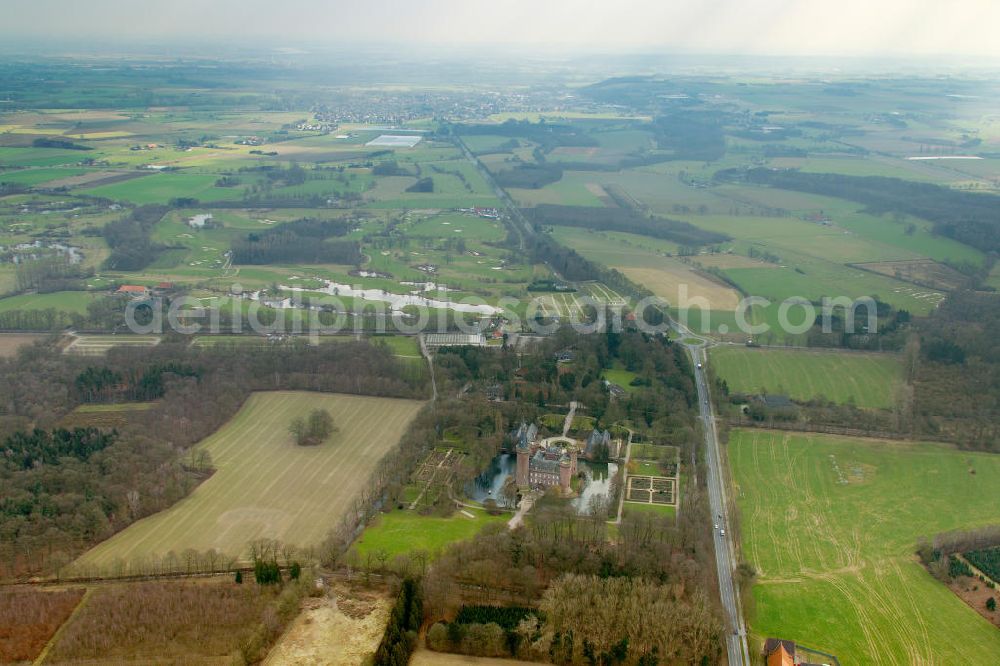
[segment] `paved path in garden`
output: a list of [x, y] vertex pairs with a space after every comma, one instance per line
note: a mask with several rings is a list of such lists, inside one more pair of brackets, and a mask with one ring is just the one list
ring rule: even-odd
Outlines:
[[508, 522], [508, 527], [512, 530], [523, 524], [524, 517], [533, 505], [535, 498], [532, 493], [528, 493], [523, 496], [516, 513]]
[[562, 433], [562, 437], [566, 437], [572, 425], [575, 414], [578, 404], [576, 401], [571, 401], [570, 405], [570, 409], [564, 421], [564, 425]]
[[628, 438], [626, 444], [626, 450], [623, 463], [622, 486], [619, 493], [619, 502], [617, 516], [615, 523], [620, 525], [622, 521], [624, 501], [627, 493], [628, 466], [630, 458], [633, 433], [630, 428], [628, 431]]

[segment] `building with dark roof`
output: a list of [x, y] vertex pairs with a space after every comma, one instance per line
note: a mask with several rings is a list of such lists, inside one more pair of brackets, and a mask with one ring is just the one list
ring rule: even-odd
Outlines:
[[575, 441], [563, 438], [538, 439], [538, 425], [523, 423], [511, 435], [517, 458], [515, 479], [518, 486], [523, 489], [533, 488], [541, 489], [559, 486], [561, 494], [568, 495], [571, 491], [571, 478], [577, 473], [578, 448]]
[[584, 445], [583, 455], [587, 460], [606, 459], [611, 456], [611, 436], [608, 430], [601, 431], [594, 429], [586, 439]]

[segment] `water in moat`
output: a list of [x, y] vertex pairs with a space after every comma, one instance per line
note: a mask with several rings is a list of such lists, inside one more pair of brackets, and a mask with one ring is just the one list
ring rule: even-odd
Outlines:
[[516, 454], [501, 453], [492, 460], [488, 468], [465, 486], [465, 494], [471, 499], [481, 503], [487, 499], [493, 499], [502, 504], [501, 490], [507, 477], [515, 475], [516, 467]]
[[[502, 453], [494, 458], [488, 468], [466, 486], [465, 493], [470, 499], [479, 502], [494, 498], [498, 503], [503, 504], [501, 491], [507, 477], [516, 474], [516, 454]], [[580, 514], [589, 514], [592, 498], [596, 496], [608, 497], [611, 481], [617, 473], [618, 467], [617, 463], [591, 463], [580, 459], [578, 463], [579, 473], [583, 475], [579, 489], [579, 495], [570, 501]]]

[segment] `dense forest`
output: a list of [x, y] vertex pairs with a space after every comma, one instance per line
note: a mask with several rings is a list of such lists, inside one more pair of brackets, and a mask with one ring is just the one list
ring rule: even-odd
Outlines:
[[[438, 621], [428, 632], [429, 647], [485, 656], [506, 656], [568, 664], [607, 663], [714, 663], [719, 657], [724, 638], [720, 613], [704, 591], [712, 587], [712, 550], [710, 534], [698, 521], [711, 522], [704, 494], [693, 486], [686, 489], [685, 506], [680, 522], [647, 514], [626, 515], [615, 540], [607, 540], [605, 516], [600, 514], [581, 520], [569, 507], [554, 505], [536, 506], [534, 521], [527, 528], [512, 531], [503, 526], [489, 527], [471, 540], [452, 545], [434, 565], [423, 581], [425, 616], [432, 620], [455, 616], [453, 622]], [[495, 618], [481, 617], [481, 621], [462, 623], [455, 614], [457, 599], [473, 604], [539, 607], [541, 611], [527, 616], [513, 629], [504, 628]], [[654, 607], [657, 621], [637, 627], [633, 621], [639, 608]], [[617, 660], [599, 660], [601, 655], [617, 654]]]
[[670, 159], [711, 162], [722, 158], [726, 151], [725, 135], [722, 123], [722, 113], [703, 110], [693, 111], [687, 110], [673, 110], [655, 118], [652, 127], [659, 148], [672, 151]]
[[864, 204], [872, 212], [877, 214], [897, 212], [931, 220], [935, 233], [956, 240], [986, 252], [1000, 252], [1000, 197], [992, 194], [965, 192], [938, 185], [877, 176], [853, 176], [824, 173], [806, 173], [798, 171], [755, 168], [747, 171], [727, 170], [717, 174], [720, 179], [745, 179], [752, 183], [846, 199]]
[[35, 260], [22, 262], [17, 265], [15, 272], [15, 288], [17, 292], [25, 292], [31, 290], [43, 293], [67, 290], [80, 290], [83, 286], [83, 279], [92, 275], [94, 271], [85, 267], [79, 263], [73, 263], [67, 255], [53, 255]]
[[1000, 347], [996, 341], [996, 332], [1000, 326], [1000, 297], [993, 293], [959, 291], [952, 294], [927, 318], [916, 322], [918, 336], [907, 349], [915, 389], [913, 418], [917, 432], [947, 437], [967, 447], [1000, 452]]
[[[204, 474], [183, 465], [182, 452], [217, 429], [238, 410], [251, 391], [300, 389], [412, 398], [425, 398], [426, 378], [395, 359], [387, 349], [361, 342], [305, 347], [188, 349], [187, 341], [166, 341], [151, 350], [112, 349], [105, 360], [84, 359], [63, 354], [53, 343], [44, 342], [22, 349], [14, 359], [0, 360], [0, 540], [0, 577], [52, 569], [70, 560], [76, 554], [140, 518], [170, 506], [190, 492]], [[162, 395], [149, 409], [120, 412], [113, 428], [99, 426], [101, 431], [63, 424], [85, 422], [93, 413], [70, 413], [83, 401], [153, 398], [162, 391]], [[135, 393], [129, 387], [133, 377], [138, 383]]]
[[628, 209], [542, 204], [522, 211], [528, 219], [538, 227], [543, 225], [579, 227], [603, 231], [616, 231], [648, 236], [675, 242], [681, 245], [693, 247], [723, 242], [729, 239], [723, 234], [703, 230], [689, 223], [660, 217], [647, 216]]
[[314, 263], [357, 264], [362, 260], [359, 244], [355, 241], [332, 241], [327, 239], [344, 236], [356, 226], [352, 220], [323, 220], [307, 218], [284, 224], [260, 233], [252, 233], [232, 244], [232, 259], [235, 264]]
[[169, 207], [161, 205], [144, 205], [134, 209], [121, 219], [109, 222], [100, 230], [112, 253], [105, 261], [105, 267], [112, 270], [127, 271], [136, 271], [144, 268], [154, 261], [165, 246], [153, 241], [151, 237], [152, 229], [168, 211]]
[[563, 166], [557, 164], [546, 163], [542, 164], [522, 164], [510, 169], [499, 170], [494, 177], [498, 185], [505, 188], [539, 189], [560, 180], [563, 176]]

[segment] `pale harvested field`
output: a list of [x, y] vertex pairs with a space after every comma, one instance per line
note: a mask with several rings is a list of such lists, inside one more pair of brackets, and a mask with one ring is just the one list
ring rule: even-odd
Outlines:
[[[265, 537], [300, 546], [316, 545], [340, 519], [381, 459], [399, 440], [407, 426], [424, 403], [420, 401], [335, 394], [283, 391], [253, 394], [230, 422], [197, 446], [209, 452], [217, 471], [190, 495], [167, 510], [141, 520], [84, 554], [76, 563], [78, 568], [107, 566], [119, 559], [127, 563], [174, 551], [215, 549], [222, 553], [243, 557], [249, 540]], [[319, 447], [299, 447], [287, 433], [291, 420], [317, 408], [328, 409], [340, 431]]]
[[64, 348], [64, 353], [69, 354], [87, 356], [104, 356], [110, 348], [118, 346], [151, 347], [160, 343], [160, 337], [153, 335], [124, 335], [74, 335], [71, 343]]
[[706, 299], [710, 310], [724, 310], [733, 311], [738, 304], [740, 296], [736, 290], [724, 284], [704, 277], [681, 262], [664, 259], [661, 266], [654, 268], [622, 265], [614, 267], [632, 280], [650, 289], [654, 294], [668, 300], [672, 306], [685, 307], [682, 297], [682, 286], [686, 286], [686, 295], [689, 300], [698, 297]]
[[393, 601], [388, 594], [372, 590], [335, 590], [330, 597], [305, 599], [303, 610], [278, 641], [264, 661], [264, 666], [354, 666], [364, 663], [365, 658], [376, 651], [385, 629]]
[[484, 666], [527, 666], [537, 663], [510, 659], [474, 657], [456, 654], [439, 653], [419, 648], [410, 659], [409, 666], [460, 666], [480, 664]]
[[0, 334], [0, 357], [10, 357], [14, 356], [19, 348], [47, 337], [45, 334]]

